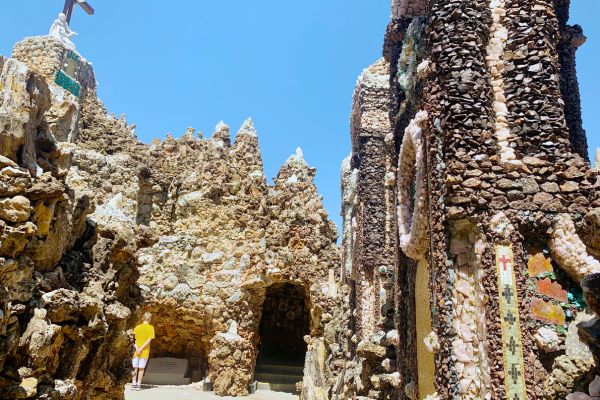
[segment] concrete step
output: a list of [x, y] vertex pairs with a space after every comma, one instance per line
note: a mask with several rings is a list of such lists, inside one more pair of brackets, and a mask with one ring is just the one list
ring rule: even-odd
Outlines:
[[261, 382], [277, 383], [290, 384], [294, 384], [297, 382], [302, 381], [302, 375], [290, 374], [265, 373], [264, 373], [258, 372], [260, 373], [255, 373], [255, 380]]
[[281, 383], [268, 383], [259, 381], [257, 386], [257, 390], [260, 391], [285, 392], [284, 393], [294, 394], [297, 393], [296, 386], [295, 384]]
[[259, 364], [257, 368], [256, 372], [261, 373], [272, 373], [283, 374], [298, 375], [302, 376], [305, 368], [301, 365], [291, 365], [269, 364]]

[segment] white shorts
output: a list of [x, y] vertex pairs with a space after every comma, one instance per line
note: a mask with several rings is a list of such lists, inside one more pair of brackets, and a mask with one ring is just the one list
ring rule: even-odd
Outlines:
[[143, 369], [146, 367], [148, 360], [149, 359], [134, 357], [132, 361], [133, 368], [138, 368]]

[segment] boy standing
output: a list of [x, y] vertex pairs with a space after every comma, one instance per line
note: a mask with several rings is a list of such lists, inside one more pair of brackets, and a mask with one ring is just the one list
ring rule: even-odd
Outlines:
[[135, 352], [132, 363], [134, 368], [132, 382], [132, 386], [134, 390], [140, 390], [143, 377], [150, 353], [150, 346], [151, 340], [155, 338], [154, 328], [150, 323], [152, 316], [150, 312], [145, 312], [143, 316], [143, 323], [136, 326], [134, 330], [135, 340]]

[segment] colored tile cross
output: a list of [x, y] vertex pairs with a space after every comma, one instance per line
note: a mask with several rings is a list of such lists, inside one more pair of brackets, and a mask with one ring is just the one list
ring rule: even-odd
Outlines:
[[512, 364], [510, 375], [513, 380], [513, 384], [517, 384], [518, 380], [521, 376], [520, 370], [518, 368], [516, 364]]
[[512, 354], [515, 355], [518, 348], [517, 342], [515, 341], [514, 337], [511, 337], [510, 341], [506, 344], [506, 348], [511, 351]]
[[526, 391], [525, 380], [523, 375], [524, 367], [523, 351], [521, 337], [519, 311], [519, 302], [514, 269], [513, 251], [511, 246], [496, 246], [496, 268], [498, 276], [498, 292], [502, 294], [499, 296], [500, 316], [503, 344], [503, 358], [504, 364], [506, 400], [526, 400]]
[[504, 291], [502, 293], [507, 303], [510, 304], [512, 303], [512, 299], [514, 294], [514, 292], [511, 286], [509, 285], [505, 285]]
[[504, 321], [505, 321], [512, 325], [516, 322], [516, 319], [510, 311], [509, 311], [504, 319]]
[[500, 263], [502, 263], [504, 272], [505, 271], [507, 271], [507, 268], [511, 266], [511, 259], [506, 257], [506, 255], [502, 255], [502, 256], [499, 260]]

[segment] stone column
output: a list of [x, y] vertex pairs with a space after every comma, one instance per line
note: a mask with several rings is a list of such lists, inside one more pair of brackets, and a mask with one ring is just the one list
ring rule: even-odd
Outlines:
[[391, 131], [388, 116], [389, 65], [383, 60], [381, 60], [364, 71], [359, 79], [354, 95], [351, 128], [353, 147], [353, 156], [358, 160], [356, 219], [356, 241], [353, 248], [353, 266], [355, 271], [356, 289], [356, 304], [355, 317], [358, 342], [374, 332], [380, 319], [380, 294], [381, 286], [379, 270], [391, 264], [388, 255], [389, 246], [386, 247], [386, 202], [385, 198], [386, 152], [385, 137]]

